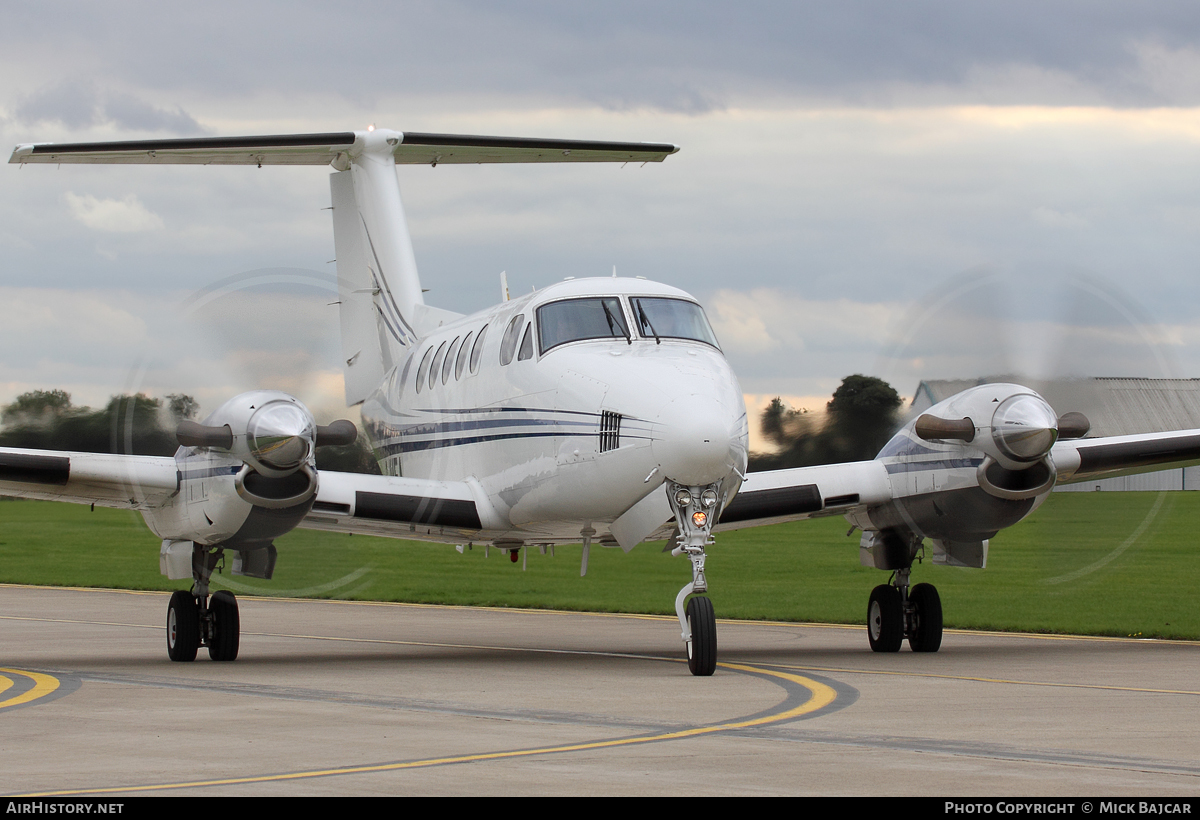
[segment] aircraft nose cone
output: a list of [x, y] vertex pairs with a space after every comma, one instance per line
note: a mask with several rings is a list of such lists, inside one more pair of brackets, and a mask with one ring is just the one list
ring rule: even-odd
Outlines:
[[1037, 396], [1027, 395], [1018, 395], [1005, 400], [996, 410], [993, 416], [992, 427], [993, 439], [1002, 452], [1017, 461], [1030, 462], [1040, 459], [1051, 449], [1058, 437], [1057, 417], [1048, 404]]
[[681, 484], [692, 486], [709, 484], [727, 476], [734, 467], [734, 420], [726, 409], [712, 399], [699, 395], [690, 395], [675, 399], [668, 403], [660, 414], [652, 446], [654, 456], [664, 476]]

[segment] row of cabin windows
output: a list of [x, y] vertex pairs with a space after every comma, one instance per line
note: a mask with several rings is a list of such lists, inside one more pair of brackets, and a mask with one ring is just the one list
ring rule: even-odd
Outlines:
[[[444, 342], [437, 347], [427, 350], [417, 371], [415, 388], [419, 394], [426, 386], [432, 390], [440, 379], [443, 385], [448, 383], [452, 371], [456, 380], [461, 379], [468, 366], [471, 375], [477, 372], [483, 349], [483, 341], [489, 325], [485, 325], [471, 343], [474, 332], [468, 332], [465, 337], [456, 337], [448, 343]], [[510, 322], [501, 343], [500, 363], [505, 366], [512, 361], [524, 319], [524, 314], [518, 314]], [[531, 359], [533, 355], [532, 328], [531, 322], [525, 329], [525, 333], [517, 360]]]
[[452, 371], [456, 380], [461, 379], [468, 367], [471, 374], [477, 373], [483, 349], [483, 345], [488, 325], [484, 325], [477, 334], [472, 331], [461, 337], [456, 337], [448, 343], [443, 341], [436, 349], [431, 347], [424, 355], [418, 368], [416, 378], [416, 390], [419, 394], [425, 386], [432, 390], [440, 379], [443, 385], [448, 383]]
[[[565, 299], [543, 305], [537, 309], [538, 349], [543, 354], [555, 347], [569, 342], [593, 339], [618, 338], [633, 343], [621, 301], [615, 297]], [[639, 334], [660, 343], [662, 338], [683, 339], [699, 341], [720, 349], [715, 336], [700, 306], [687, 300], [658, 297], [632, 297], [630, 301]], [[452, 370], [456, 380], [462, 377], [468, 360], [471, 375], [477, 372], [487, 328], [485, 324], [472, 344], [473, 331], [426, 351], [417, 372], [416, 389], [418, 393], [427, 385], [432, 390], [440, 377], [442, 385], [447, 384]], [[499, 361], [502, 366], [510, 365], [515, 355], [519, 362], [534, 356], [534, 322], [526, 322], [522, 312], [511, 319], [501, 340]]]

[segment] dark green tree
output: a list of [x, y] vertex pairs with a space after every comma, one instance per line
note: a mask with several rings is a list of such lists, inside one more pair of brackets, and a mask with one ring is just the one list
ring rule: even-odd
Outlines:
[[191, 396], [184, 394], [168, 394], [166, 398], [168, 401], [168, 409], [173, 421], [177, 422], [182, 420], [195, 418], [199, 409], [199, 403]]
[[10, 404], [4, 407], [0, 420], [5, 425], [48, 424], [72, 410], [70, 395], [64, 391], [55, 389], [50, 391], [36, 390], [21, 394]]
[[823, 433], [827, 439], [828, 463], [847, 461], [869, 460], [877, 454], [893, 433], [902, 399], [894, 388], [880, 378], [855, 374], [844, 379], [827, 406], [827, 419]]
[[779, 452], [771, 454], [751, 453], [750, 470], [768, 470], [872, 459], [893, 433], [902, 400], [896, 391], [881, 379], [858, 374], [845, 378], [827, 405], [824, 421], [819, 423], [812, 413], [787, 409], [778, 397], [764, 410], [761, 418], [763, 434], [781, 447]]

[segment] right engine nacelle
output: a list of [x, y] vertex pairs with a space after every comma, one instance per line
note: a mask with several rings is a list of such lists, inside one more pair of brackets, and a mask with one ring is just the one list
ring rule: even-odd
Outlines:
[[179, 491], [172, 503], [145, 515], [149, 527], [164, 540], [189, 541], [202, 545], [220, 545], [243, 551], [264, 548], [297, 525], [312, 507], [318, 488], [314, 448], [326, 444], [353, 443], [358, 433], [352, 422], [342, 420], [323, 428], [316, 425], [311, 413], [300, 401], [284, 392], [263, 390], [244, 393], [226, 402], [201, 423], [182, 421], [177, 431]]

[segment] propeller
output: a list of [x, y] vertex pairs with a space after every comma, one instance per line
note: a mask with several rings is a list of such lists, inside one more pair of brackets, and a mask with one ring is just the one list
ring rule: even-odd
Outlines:
[[[331, 420], [344, 411], [337, 282], [333, 274], [294, 268], [270, 268], [228, 276], [189, 295], [176, 307], [171, 319], [172, 331], [167, 338], [154, 338], [133, 368], [127, 392], [163, 397], [172, 394], [185, 394], [196, 398], [205, 416], [232, 396], [252, 390], [275, 389], [296, 397], [320, 420]], [[202, 434], [195, 426], [180, 424], [178, 432], [190, 446], [221, 446], [222, 434]], [[319, 447], [328, 442], [323, 435]]]
[[[921, 412], [912, 423], [912, 434], [927, 442], [962, 442], [987, 454], [977, 473], [980, 487], [999, 498], [1028, 499], [1045, 492], [1056, 480], [1054, 464], [1047, 456], [1057, 440], [1078, 439], [1092, 432], [1093, 422], [1076, 407], [1066, 406], [1060, 415], [1050, 401], [1066, 402], [1089, 398], [1088, 376], [1169, 376], [1167, 359], [1155, 344], [1149, 321], [1132, 306], [1136, 303], [1107, 283], [1078, 275], [1026, 277], [979, 268], [954, 277], [925, 295], [896, 326], [901, 329], [877, 364], [877, 373], [900, 389], [916, 385], [926, 408], [955, 393], [965, 398]], [[1101, 436], [1133, 431], [1097, 430]]]
[[981, 267], [948, 279], [920, 298], [893, 326], [890, 342], [877, 361], [875, 372], [902, 392], [944, 379], [944, 395], [917, 396], [914, 415], [947, 395], [984, 382], [1014, 382], [1042, 395], [1054, 409], [1048, 410], [1032, 399], [1007, 406], [1004, 417], [919, 418], [913, 432], [925, 440], [973, 441], [983, 427], [1004, 431], [998, 434], [1014, 460], [1036, 459], [1058, 440], [1132, 432], [1114, 428], [1110, 419], [1099, 430], [1080, 409], [1091, 406], [1088, 377], [1171, 377], [1173, 368], [1164, 350], [1156, 343], [1153, 322], [1136, 307], [1136, 302], [1107, 281], [1081, 275], [1023, 275]]

